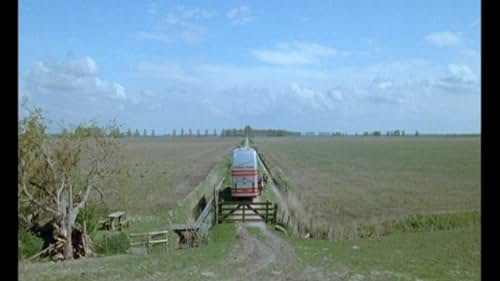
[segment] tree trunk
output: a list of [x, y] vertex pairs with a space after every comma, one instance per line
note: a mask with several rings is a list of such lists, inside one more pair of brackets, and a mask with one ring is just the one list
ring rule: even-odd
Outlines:
[[73, 210], [73, 197], [72, 186], [70, 183], [69, 187], [68, 198], [68, 202], [66, 216], [64, 220], [64, 222], [66, 230], [66, 244], [64, 250], [64, 257], [67, 261], [73, 259], [72, 233], [74, 222], [73, 215], [74, 217]]
[[73, 254], [72, 235], [72, 227], [73, 227], [70, 221], [70, 216], [67, 216], [66, 219], [65, 223], [64, 221], [64, 226], [66, 234], [66, 241], [64, 249], [64, 258], [65, 260], [69, 260], [73, 259]]

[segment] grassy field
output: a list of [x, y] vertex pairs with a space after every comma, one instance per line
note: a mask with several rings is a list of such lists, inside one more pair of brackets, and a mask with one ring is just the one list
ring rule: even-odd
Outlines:
[[[409, 232], [397, 231], [376, 240], [359, 239], [334, 242], [325, 240], [309, 240], [285, 236], [279, 232], [272, 232], [292, 247], [294, 259], [287, 263], [274, 262], [250, 279], [244, 279], [240, 273], [250, 269], [259, 262], [252, 255], [252, 249], [242, 256], [236, 250], [242, 250], [236, 245], [248, 243], [248, 238], [241, 239], [236, 235], [234, 224], [219, 224], [212, 230], [210, 243], [202, 247], [175, 251], [165, 254], [159, 249], [149, 256], [120, 255], [58, 263], [19, 263], [19, 280], [205, 280], [378, 280], [382, 281], [397, 280], [480, 280], [480, 233], [476, 223], [443, 230]], [[248, 226], [248, 232], [260, 242], [264, 243], [266, 239], [258, 229]], [[238, 259], [245, 257], [250, 263], [241, 265]]]
[[159, 227], [165, 228], [167, 211], [178, 206], [178, 202], [186, 197], [202, 181], [206, 178], [211, 169], [227, 157], [232, 148], [240, 142], [241, 138], [177, 138], [158, 137], [154, 138], [125, 138], [120, 140], [123, 154], [121, 183], [118, 189], [113, 191], [106, 201], [109, 210], [126, 210], [132, 223], [131, 230], [136, 231], [145, 231]]
[[154, 212], [159, 209], [163, 210], [172, 208], [177, 201], [185, 197], [200, 182], [207, 176], [208, 172], [230, 152], [234, 145], [238, 144], [241, 139], [215, 138], [200, 139], [194, 138], [154, 138], [148, 139], [136, 138], [122, 139], [123, 150], [127, 174], [125, 184], [121, 190], [123, 202], [115, 201], [110, 204], [114, 207], [125, 207], [130, 210], [147, 213]]
[[167, 254], [163, 253], [160, 249], [147, 256], [131, 255], [117, 255], [97, 258], [83, 259], [54, 264], [50, 262], [40, 263], [19, 263], [19, 280], [120, 280], [124, 281], [133, 280], [206, 280], [207, 276], [202, 274], [215, 275], [220, 277], [229, 276], [231, 269], [224, 266], [230, 251], [236, 240], [234, 226], [227, 224], [216, 227], [211, 235], [211, 243], [204, 247], [173, 251]]
[[270, 163], [274, 172], [284, 177], [288, 184], [304, 206], [317, 222], [324, 221], [331, 225], [340, 226], [353, 223], [375, 223], [386, 220], [414, 214], [478, 210], [480, 206], [480, 139], [476, 137], [418, 137], [392, 138], [378, 137], [357, 138], [342, 137], [338, 138], [255, 138], [254, 142]]
[[[126, 233], [154, 231], [168, 228], [169, 224], [173, 222], [182, 223], [194, 216], [190, 212], [200, 197], [211, 191], [218, 179], [225, 171], [230, 153], [233, 147], [241, 143], [241, 138], [175, 138], [158, 137], [154, 138], [124, 138], [120, 140], [122, 155], [120, 181], [119, 186], [113, 190], [108, 190], [104, 208], [99, 204], [98, 215], [103, 216], [108, 212], [118, 210], [126, 210], [131, 226], [123, 231]], [[129, 267], [130, 271], [122, 270], [144, 258], [131, 255], [116, 255], [61, 264], [54, 264], [50, 262], [34, 263], [20, 263], [20, 278], [27, 280], [71, 280], [106, 279], [110, 272], [121, 271], [125, 274], [132, 272], [148, 277], [149, 266], [161, 266], [167, 272], [176, 268], [185, 268], [191, 261], [195, 264], [200, 261], [190, 259], [192, 249], [185, 251], [174, 251], [176, 235], [171, 233], [170, 249], [173, 253], [167, 257], [162, 253], [145, 258], [143, 268]], [[230, 231], [224, 231], [224, 227], [212, 235], [217, 241], [228, 240], [227, 243], [231, 243], [231, 239], [216, 238], [220, 236], [229, 235]], [[99, 230], [93, 238], [101, 237], [108, 234]], [[157, 264], [157, 258], [164, 259], [169, 266], [165, 267], [161, 262]], [[223, 241], [214, 247], [225, 247]], [[116, 275], [111, 274], [111, 280], [116, 280]], [[106, 269], [102, 270], [101, 263], [106, 264]], [[97, 193], [94, 199], [98, 200]], [[205, 258], [203, 253], [200, 258]]]
[[[289, 260], [283, 261], [276, 254], [276, 260], [247, 280], [389, 280], [480, 280], [480, 221], [479, 138], [408, 137], [403, 138], [256, 138], [254, 142], [270, 164], [272, 171], [287, 183], [290, 194], [322, 223], [341, 227], [356, 223], [361, 227], [353, 228], [357, 233], [336, 241], [305, 239], [270, 230], [290, 247]], [[111, 209], [125, 209], [134, 220], [128, 231], [149, 231], [165, 227], [171, 214], [182, 218], [197, 198], [204, 194], [227, 169], [229, 164], [227, 154], [233, 146], [241, 142], [241, 138], [204, 140], [138, 139], [123, 139], [125, 169], [127, 176], [120, 193], [109, 202]], [[19, 280], [243, 280], [242, 273], [251, 269], [256, 258], [276, 249], [265, 249], [270, 238], [256, 228], [248, 228], [249, 237], [239, 237], [231, 223], [214, 226], [209, 244], [196, 248], [163, 252], [160, 248], [146, 256], [124, 254], [59, 263], [45, 262], [19, 262]], [[262, 200], [275, 200], [275, 194], [266, 188]], [[259, 246], [241, 247], [251, 241], [260, 241]]]
[[398, 232], [385, 236], [379, 240], [370, 240], [364, 239], [333, 242], [322, 240], [308, 240], [292, 238], [291, 242], [298, 256], [308, 265], [322, 268], [337, 272], [348, 277], [342, 280], [480, 280], [481, 257], [480, 252], [480, 230], [477, 224], [448, 230], [420, 232]]

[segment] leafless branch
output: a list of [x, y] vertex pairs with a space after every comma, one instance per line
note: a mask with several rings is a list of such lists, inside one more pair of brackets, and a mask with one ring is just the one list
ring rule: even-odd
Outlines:
[[55, 215], [57, 215], [57, 211], [45, 205], [39, 203], [38, 200], [34, 199], [30, 192], [27, 189], [26, 184], [22, 184], [22, 189], [24, 193], [28, 198], [30, 201], [31, 202], [35, 204], [39, 207]]
[[60, 196], [65, 186], [65, 178], [63, 177], [61, 181], [61, 183], [60, 187], [57, 192], [56, 196], [57, 204], [59, 204], [60, 200]]
[[41, 190], [49, 196], [54, 197], [55, 197], [55, 196], [54, 192], [50, 192], [46, 185], [42, 185], [37, 183], [38, 182], [32, 181], [29, 182], [29, 183], [34, 186]]

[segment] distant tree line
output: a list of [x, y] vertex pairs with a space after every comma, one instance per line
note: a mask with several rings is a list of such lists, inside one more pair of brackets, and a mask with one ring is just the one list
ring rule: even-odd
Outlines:
[[132, 134], [132, 130], [129, 128], [126, 133], [122, 133], [121, 136], [124, 137], [124, 136], [129, 137], [155, 137], [156, 135], [155, 131], [153, 128], [150, 132], [150, 134], [149, 135], [146, 129], [143, 129], [143, 130], [142, 134], [140, 134], [138, 129], [135, 129], [133, 133]]
[[[350, 134], [346, 133], [343, 133], [339, 131], [333, 132], [318, 131], [317, 133], [313, 131], [308, 131], [303, 134], [303, 136], [318, 136], [322, 137], [335, 136], [347, 136]], [[365, 131], [361, 133], [357, 133], [357, 132], [351, 135], [358, 136], [382, 136], [384, 135], [381, 131], [377, 130], [373, 131]], [[400, 130], [398, 129], [396, 130], [386, 131], [385, 136], [408, 136], [404, 130]], [[417, 131], [415, 131], [414, 136], [418, 136], [421, 134]]]
[[[179, 137], [207, 137], [211, 136], [232, 137], [243, 137], [248, 134], [250, 137], [261, 136], [271, 137], [288, 136], [317, 136], [322, 137], [343, 136], [347, 136], [350, 134], [339, 131], [320, 131], [316, 132], [312, 131], [308, 131], [303, 133], [281, 129], [254, 129], [247, 125], [245, 128], [231, 128], [221, 129], [219, 134], [216, 128], [211, 133], [208, 128], [203, 131], [199, 129], [194, 130], [190, 128], [186, 129], [182, 128], [178, 131], [174, 128], [171, 134], [165, 134], [168, 136]], [[116, 126], [111, 130], [100, 127], [94, 124], [89, 124], [84, 127], [81, 126], [76, 129], [75, 133], [87, 136], [91, 136], [106, 135], [116, 137], [153, 137], [157, 136], [154, 129], [150, 130], [143, 129], [141, 134], [139, 128], [133, 131], [129, 128], [126, 132], [122, 132], [118, 126]], [[418, 130], [410, 134], [406, 134], [405, 130], [396, 129], [387, 131], [384, 134], [381, 130], [369, 131], [365, 131], [361, 133], [356, 132], [356, 133], [350, 135], [359, 136], [406, 136], [410, 135], [415, 136], [419, 136], [420, 134]], [[70, 133], [65, 127], [60, 133], [51, 135], [55, 136], [61, 136]]]
[[328, 132], [320, 131], [317, 133], [313, 131], [309, 131], [302, 134], [305, 136], [319, 136], [323, 137], [334, 136], [346, 136], [349, 134], [338, 131], [334, 132]]
[[[149, 132], [145, 129], [143, 129], [142, 133], [143, 134], [139, 133], [139, 129], [135, 129], [133, 133], [130, 128], [125, 132], [121, 131], [119, 127], [115, 127], [110, 130], [103, 127], [100, 127], [96, 125], [88, 125], [85, 127], [80, 126], [76, 129], [74, 133], [80, 134], [84, 136], [101, 136], [103, 135], [115, 137], [156, 137], [155, 129], [151, 129]], [[65, 127], [59, 134], [53, 134], [53, 136], [63, 136], [71, 132]]]
[[278, 137], [283, 136], [301, 136], [301, 132], [297, 132], [280, 129], [254, 129], [247, 125], [245, 128], [241, 129], [234, 128], [228, 129], [222, 129], [221, 135], [225, 137], [231, 137], [235, 136], [239, 137], [243, 137], [247, 135], [251, 137], [260, 136]]
[[214, 128], [211, 134], [209, 130], [210, 129], [205, 129], [203, 133], [202, 132], [200, 129], [196, 129], [196, 133], [193, 133], [193, 131], [190, 127], [186, 132], [183, 127], [182, 129], [181, 127], [180, 132], [179, 134], [176, 129], [173, 129], [171, 134], [167, 134], [175, 137], [204, 137], [217, 136], [217, 130], [215, 129]]

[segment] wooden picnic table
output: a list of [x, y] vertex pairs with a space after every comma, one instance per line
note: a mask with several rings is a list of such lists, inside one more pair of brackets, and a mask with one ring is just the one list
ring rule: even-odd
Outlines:
[[103, 224], [104, 228], [112, 230], [118, 229], [121, 230], [123, 226], [128, 226], [128, 221], [126, 218], [126, 212], [122, 211], [117, 211], [108, 215], [107, 219], [101, 222]]

